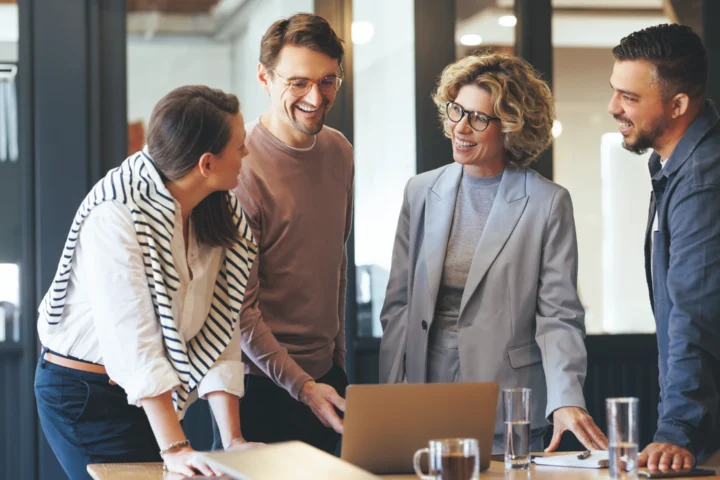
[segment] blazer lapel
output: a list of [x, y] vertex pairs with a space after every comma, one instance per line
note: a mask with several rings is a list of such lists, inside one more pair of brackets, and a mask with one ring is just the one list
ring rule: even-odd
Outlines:
[[429, 293], [429, 312], [434, 312], [440, 282], [453, 218], [459, 183], [462, 176], [462, 168], [460, 164], [454, 163], [447, 167], [432, 187], [427, 191], [426, 196], [424, 225], [425, 235], [424, 255], [427, 268]]
[[508, 167], [505, 171], [499, 187], [497, 195], [473, 258], [464, 290], [459, 311], [459, 318], [472, 295], [485, 276], [489, 268], [496, 258], [512, 233], [524, 210], [528, 200], [525, 187], [526, 173], [524, 169]]

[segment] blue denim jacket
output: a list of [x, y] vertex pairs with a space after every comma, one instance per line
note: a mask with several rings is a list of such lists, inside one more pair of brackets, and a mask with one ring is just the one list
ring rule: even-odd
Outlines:
[[702, 460], [720, 448], [720, 117], [713, 103], [707, 100], [704, 110], [685, 133], [662, 169], [657, 153], [651, 156], [649, 164], [658, 217], [658, 232], [648, 228], [648, 235], [652, 235], [652, 257], [646, 247], [646, 265], [655, 318], [659, 351], [660, 392], [659, 417], [655, 441], [673, 444], [687, 449]]

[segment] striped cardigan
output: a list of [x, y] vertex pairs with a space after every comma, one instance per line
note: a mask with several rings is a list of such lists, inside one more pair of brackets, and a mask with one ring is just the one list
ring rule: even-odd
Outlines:
[[176, 291], [180, 283], [171, 254], [170, 244], [173, 236], [175, 212], [174, 200], [165, 187], [148, 154], [143, 151], [133, 155], [99, 181], [85, 198], [77, 212], [68, 236], [55, 277], [40, 306], [40, 313], [50, 325], [56, 325], [61, 321], [72, 267], [73, 256], [82, 224], [95, 206], [105, 201], [119, 201], [130, 210], [138, 240], [143, 252], [146, 275], [157, 319], [161, 325], [167, 355], [182, 384], [173, 393], [173, 401], [178, 415], [182, 419], [189, 394], [194, 390], [227, 346], [238, 325], [239, 315], [250, 270], [257, 253], [257, 248], [243, 211], [234, 195], [228, 191], [229, 202], [241, 237], [232, 248], [226, 249], [224, 261], [217, 276], [209, 315], [204, 325], [195, 337], [184, 343], [172, 314], [170, 293]]

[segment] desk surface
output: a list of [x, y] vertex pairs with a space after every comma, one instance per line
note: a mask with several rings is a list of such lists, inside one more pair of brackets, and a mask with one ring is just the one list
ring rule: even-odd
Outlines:
[[[527, 475], [522, 472], [517, 472], [505, 477], [503, 463], [493, 461], [488, 471], [481, 473], [480, 479], [496, 479], [505, 478], [519, 480], [531, 479], [536, 480], [602, 480], [609, 479], [609, 469], [585, 469], [539, 466], [531, 465], [531, 475]], [[180, 480], [184, 478], [180, 475], [162, 472], [162, 463], [137, 463], [133, 464], [97, 464], [88, 466], [88, 471], [94, 480]], [[379, 477], [385, 480], [404, 480], [417, 479], [416, 475], [392, 475]], [[219, 479], [230, 477], [215, 477]], [[691, 477], [682, 477], [688, 480]]]

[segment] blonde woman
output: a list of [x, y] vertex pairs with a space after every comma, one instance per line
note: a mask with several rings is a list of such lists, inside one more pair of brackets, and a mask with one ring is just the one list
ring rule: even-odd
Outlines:
[[[433, 97], [446, 135], [452, 142], [454, 163], [416, 176], [408, 181], [398, 225], [389, 282], [381, 320], [384, 330], [380, 356], [381, 382], [498, 382], [502, 388], [523, 387], [532, 388], [532, 450], [543, 449], [543, 437], [549, 421], [555, 425], [549, 450], [556, 450], [563, 432], [570, 429], [588, 449], [605, 449], [608, 442], [586, 411], [582, 388], [586, 372], [584, 311], [577, 295], [577, 245], [571, 200], [568, 191], [527, 168], [550, 143], [554, 112], [552, 92], [525, 61], [505, 53], [466, 57], [445, 68]], [[503, 451], [503, 423], [498, 410], [494, 451]]]

